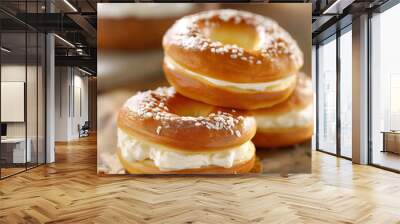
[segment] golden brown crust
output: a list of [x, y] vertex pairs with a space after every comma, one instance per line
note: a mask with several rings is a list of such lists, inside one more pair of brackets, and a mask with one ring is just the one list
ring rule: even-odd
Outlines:
[[[280, 56], [272, 62], [266, 60], [261, 64], [252, 63], [251, 64], [243, 60], [233, 60], [230, 56], [230, 54], [219, 55], [211, 52], [212, 51], [202, 51], [188, 50], [175, 45], [164, 45], [164, 50], [165, 54], [173, 59], [178, 63], [184, 66], [194, 72], [207, 75], [208, 76], [216, 79], [239, 83], [252, 83], [274, 81], [284, 78], [297, 72], [299, 68], [290, 65], [287, 58]], [[260, 52], [246, 52], [248, 56], [254, 57], [256, 61], [261, 59]]]
[[295, 87], [295, 82], [288, 88], [284, 90], [270, 92], [268, 91], [260, 92], [262, 91], [234, 91], [231, 89], [210, 85], [193, 78], [177, 73], [164, 64], [164, 72], [170, 84], [174, 86], [182, 95], [194, 99], [213, 105], [251, 110], [273, 106], [287, 99], [293, 91]]
[[[265, 17], [247, 12], [232, 10], [214, 10], [200, 13], [185, 17], [176, 22], [168, 31], [164, 37], [163, 44], [165, 54], [181, 65], [193, 71], [216, 79], [239, 83], [247, 83], [264, 82], [278, 80], [297, 72], [303, 63], [303, 55], [297, 44], [288, 33], [275, 22]], [[211, 41], [207, 33], [212, 33], [213, 29], [230, 30], [244, 30], [250, 40], [252, 47], [248, 48], [219, 42], [220, 41]]]
[[151, 160], [146, 160], [139, 162], [130, 162], [124, 159], [121, 155], [120, 149], [118, 152], [118, 156], [123, 166], [128, 173], [133, 174], [236, 174], [247, 173], [254, 167], [255, 161], [255, 155], [248, 161], [235, 165], [231, 168], [227, 168], [215, 166], [210, 166], [202, 168], [196, 169], [189, 169], [170, 171], [162, 171], [155, 166]]
[[293, 92], [290, 97], [286, 100], [272, 107], [259, 109], [251, 111], [251, 114], [255, 115], [280, 115], [291, 111], [298, 110], [305, 108], [309, 105], [313, 103], [313, 96], [314, 96], [312, 88], [311, 79], [303, 73], [298, 73], [297, 84]]
[[[249, 113], [257, 117], [266, 116], [275, 119], [274, 117], [278, 117], [294, 111], [299, 111], [305, 109], [313, 103], [313, 92], [310, 78], [303, 73], [299, 73], [296, 87], [292, 95], [285, 101], [272, 107], [249, 111]], [[313, 122], [311, 122], [302, 127], [282, 128], [263, 128], [258, 124], [256, 136], [252, 140], [257, 147], [281, 147], [301, 143], [311, 138], [313, 131]]]
[[[135, 136], [139, 136], [145, 140], [191, 152], [200, 152], [221, 150], [240, 145], [248, 141], [255, 135], [256, 129], [255, 118], [246, 115], [246, 112], [207, 105], [187, 98], [175, 92], [172, 96], [167, 96], [163, 103], [169, 113], [164, 113], [163, 108], [159, 114], [153, 113], [148, 117], [140, 111], [126, 106], [120, 109], [117, 122], [118, 127], [129, 135]], [[154, 106], [161, 104], [161, 96], [156, 94], [158, 90], [145, 92], [153, 99], [159, 100], [154, 102]], [[229, 128], [226, 128], [219, 120], [225, 117], [229, 122]], [[196, 114], [195, 119], [189, 118], [182, 118], [183, 115]], [[164, 118], [155, 119], [162, 114], [173, 118]], [[208, 118], [211, 114], [215, 114], [212, 118]], [[144, 99], [138, 99], [140, 103]], [[172, 87], [165, 89], [172, 90]], [[226, 116], [223, 114], [230, 114]]]
[[99, 49], [106, 50], [134, 51], [139, 50], [154, 49], [161, 48], [162, 44], [162, 38], [167, 29], [173, 24], [176, 18], [151, 19], [129, 18], [114, 19], [108, 18], [98, 18], [97, 31], [98, 29], [98, 45]]
[[256, 134], [252, 141], [256, 146], [262, 148], [283, 147], [302, 143], [312, 138], [313, 130], [313, 122], [304, 127], [291, 128], [281, 129], [272, 129], [266, 130], [258, 129]]

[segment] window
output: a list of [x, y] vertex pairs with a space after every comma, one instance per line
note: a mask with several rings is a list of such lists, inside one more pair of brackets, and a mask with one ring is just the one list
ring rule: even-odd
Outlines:
[[340, 37], [340, 154], [345, 157], [352, 158], [352, 37], [351, 26], [344, 30]]
[[390, 130], [400, 130], [400, 102], [399, 98], [400, 90], [400, 73], [390, 74], [390, 102], [389, 107], [390, 105], [389, 114], [390, 115], [389, 120]]
[[381, 13], [374, 15], [371, 19], [371, 27], [372, 31], [371, 66], [371, 95], [370, 102], [371, 106], [370, 117], [371, 123], [370, 128], [372, 146], [370, 155], [370, 159], [373, 164], [396, 170], [400, 170], [400, 94], [400, 65], [399, 60], [400, 44], [398, 40], [400, 39], [400, 32], [396, 28], [400, 19], [400, 6], [399, 4]]
[[317, 95], [318, 99], [318, 106], [317, 110], [318, 116], [318, 143], [317, 147], [320, 150], [332, 153], [336, 153], [336, 41], [335, 36], [329, 39], [331, 39], [319, 46], [318, 51], [318, 91]]
[[[44, 163], [46, 154], [45, 145], [45, 60], [46, 56], [45, 49], [45, 34], [40, 32], [21, 23], [16, 22], [14, 18], [0, 11], [0, 17], [10, 22], [14, 22], [12, 29], [11, 27], [0, 23], [0, 45], [1, 49], [0, 66], [0, 90], [1, 133], [2, 137], [0, 147], [0, 179], [4, 178], [37, 166]], [[32, 13], [40, 12], [43, 1], [36, 1], [34, 2], [19, 2], [17, 7], [21, 7], [21, 14], [25, 12]], [[13, 2], [1, 2], [0, 6], [11, 4]]]

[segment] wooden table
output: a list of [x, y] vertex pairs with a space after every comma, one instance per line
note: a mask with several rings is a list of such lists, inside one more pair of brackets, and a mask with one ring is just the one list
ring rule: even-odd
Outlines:
[[[3, 164], [25, 164], [25, 162], [31, 162], [31, 148], [32, 142], [30, 138], [24, 139], [26, 138], [10, 138], [9, 137], [1, 139], [2, 151], [1, 156], [3, 157], [0, 159], [4, 160]], [[24, 146], [26, 145], [27, 147]]]
[[398, 154], [400, 154], [400, 131], [384, 131], [380, 132], [383, 134], [383, 147], [382, 152], [390, 152]]

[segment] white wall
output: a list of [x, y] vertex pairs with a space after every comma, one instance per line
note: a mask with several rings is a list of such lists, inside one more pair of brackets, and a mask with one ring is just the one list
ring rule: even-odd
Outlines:
[[66, 74], [68, 74], [70, 68], [64, 67], [56, 67], [55, 70], [55, 128], [55, 141], [67, 141], [68, 139], [69, 126], [68, 122], [69, 118], [69, 98], [68, 94], [69, 92], [70, 76]]
[[[25, 82], [25, 76], [26, 72], [25, 69], [25, 65], [16, 65], [18, 64], [13, 65], [9, 64], [11, 65], [2, 65], [1, 68], [1, 81], [18, 81]], [[12, 123], [7, 123], [7, 136], [10, 137], [25, 137], [25, 123], [23, 122], [10, 122]], [[0, 108], [3, 110], [6, 108]]]
[[[36, 158], [38, 158], [40, 163], [44, 163], [45, 155], [44, 157], [45, 141], [44, 137], [45, 133], [44, 106], [44, 77], [41, 66], [38, 67], [29, 65], [25, 68], [25, 64], [3, 64], [1, 67], [1, 82], [22, 82], [26, 83], [26, 108], [24, 104], [21, 112], [26, 113], [27, 117], [26, 121], [18, 122], [5, 122], [7, 125], [7, 137], [12, 138], [24, 138], [25, 134], [29, 140], [33, 161], [36, 162]], [[0, 110], [10, 110], [12, 109], [3, 107]], [[7, 111], [12, 113], [14, 111]]]
[[78, 124], [83, 125], [85, 121], [88, 121], [88, 79], [85, 75], [85, 77], [81, 76], [82, 72], [81, 74], [80, 72], [78, 76], [75, 72], [74, 79], [74, 89], [72, 98], [74, 99], [74, 108], [72, 108], [72, 113], [73, 117], [71, 125], [72, 127], [71, 133], [74, 138], [78, 138], [79, 133], [77, 128]]
[[[25, 65], [11, 64], [6, 65], [1, 65], [1, 81], [11, 81], [26, 82], [25, 77], [26, 73], [26, 69]], [[7, 122], [7, 137], [25, 137], [25, 122]], [[27, 103], [35, 102], [34, 104], [27, 106], [33, 106], [36, 108], [36, 88], [27, 88]], [[28, 113], [27, 116], [28, 123], [34, 121], [36, 125], [36, 118], [37, 120], [36, 113]], [[28, 74], [36, 74], [36, 67], [32, 66], [28, 66], [27, 69]], [[36, 80], [31, 80], [30, 78], [29, 82], [29, 86], [33, 85], [36, 86]], [[33, 128], [33, 124], [28, 124], [28, 129], [31, 127]], [[29, 133], [34, 133], [28, 130], [28, 136], [29, 137]], [[3, 111], [6, 108], [2, 108]], [[30, 77], [28, 75], [28, 80]], [[34, 128], [36, 131], [36, 126]]]
[[81, 72], [75, 68], [67, 67], [56, 67], [55, 98], [55, 141], [69, 141], [79, 138], [78, 125], [83, 125], [88, 119], [88, 78]]

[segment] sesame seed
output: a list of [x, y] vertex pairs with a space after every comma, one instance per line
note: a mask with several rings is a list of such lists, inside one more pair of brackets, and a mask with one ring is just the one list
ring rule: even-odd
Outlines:
[[221, 47], [216, 49], [216, 53], [221, 54], [223, 55], [224, 53], [224, 48]]
[[157, 135], [159, 135], [161, 131], [162, 127], [160, 126], [158, 126], [156, 130]]
[[239, 130], [237, 130], [236, 129], [235, 134], [237, 137], [241, 137], [241, 134]]

